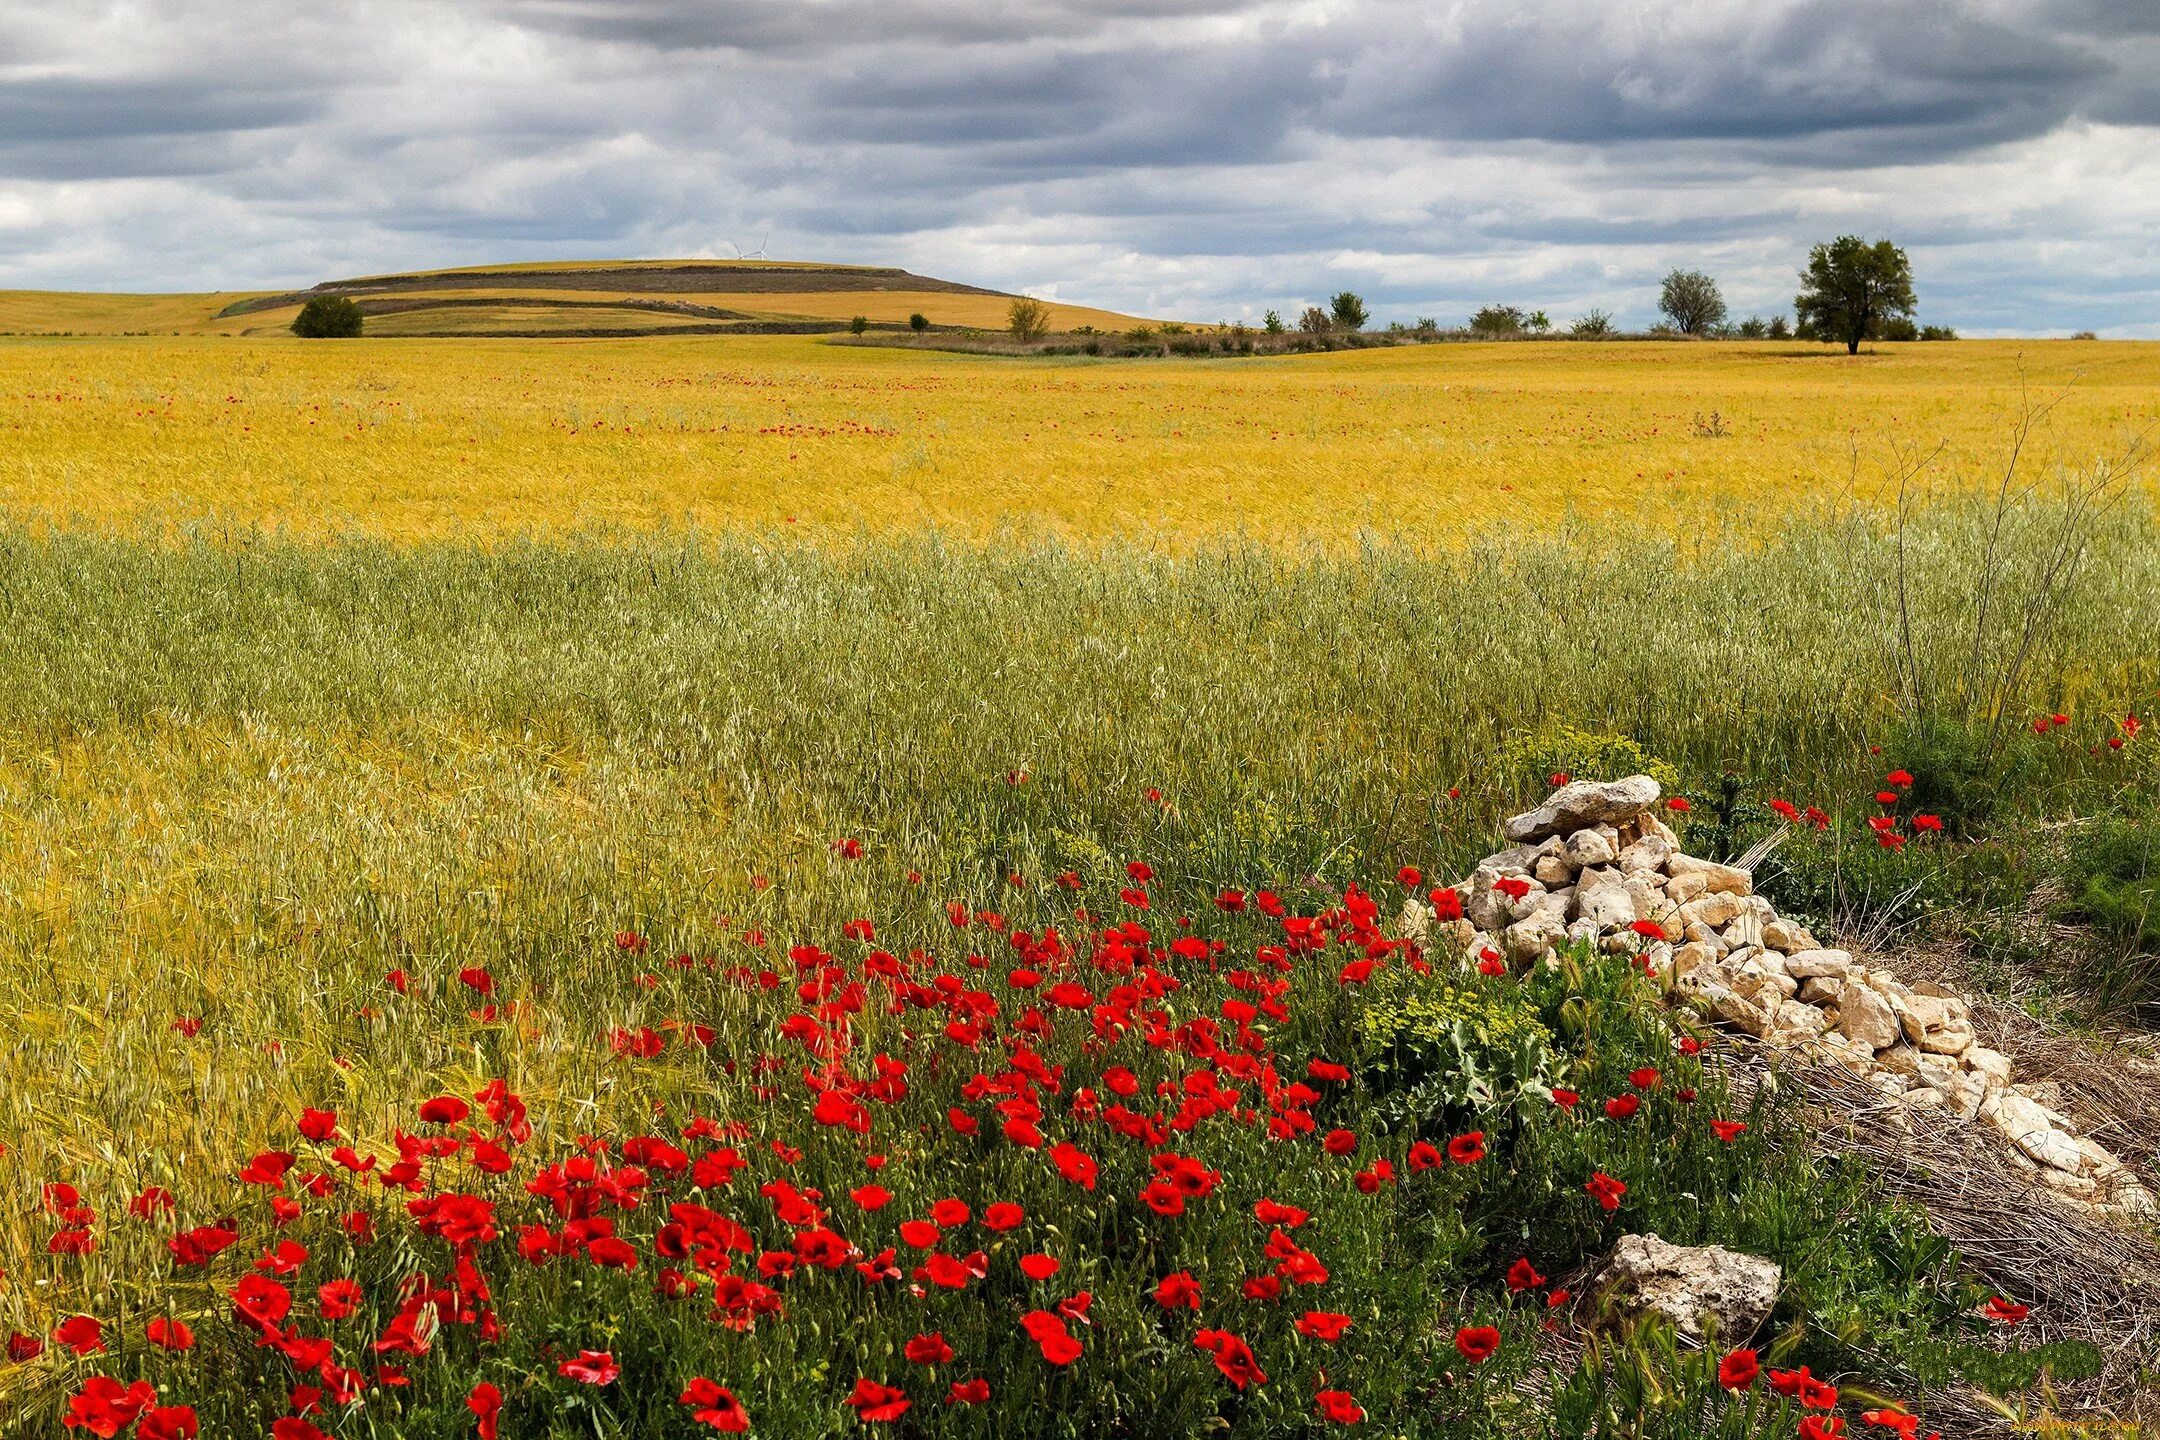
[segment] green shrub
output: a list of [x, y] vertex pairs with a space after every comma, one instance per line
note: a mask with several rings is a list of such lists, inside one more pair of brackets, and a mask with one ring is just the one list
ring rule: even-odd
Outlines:
[[925, 315], [916, 311], [909, 316], [908, 323], [911, 330], [918, 333], [926, 331], [929, 327], [929, 323]]
[[363, 332], [364, 318], [359, 305], [348, 297], [332, 295], [311, 297], [302, 307], [291, 326], [292, 333], [303, 338], [359, 338]]
[[1461, 1112], [1509, 1106], [1528, 1096], [1544, 1104], [1550, 1088], [1553, 1036], [1520, 986], [1480, 984], [1468, 977], [1459, 984], [1435, 984], [1399, 967], [1371, 994], [1361, 1016], [1361, 1046], [1368, 1086], [1382, 1098], [1382, 1110], [1394, 1128], [1419, 1129]]
[[1575, 779], [1611, 780], [1638, 773], [1651, 775], [1669, 793], [1678, 792], [1681, 783], [1678, 768], [1652, 754], [1629, 736], [1579, 729], [1564, 723], [1552, 723], [1532, 732], [1515, 735], [1503, 742], [1495, 762], [1500, 780], [1514, 792], [1540, 791], [1551, 786], [1553, 776], [1564, 774]]
[[1925, 717], [1901, 722], [1882, 749], [1885, 773], [1902, 768], [1914, 778], [1896, 809], [1902, 815], [1931, 814], [1940, 818], [1949, 834], [1965, 839], [1979, 833], [1999, 814], [2030, 793], [2040, 774], [2039, 754], [2024, 736], [1997, 739], [1985, 725]]

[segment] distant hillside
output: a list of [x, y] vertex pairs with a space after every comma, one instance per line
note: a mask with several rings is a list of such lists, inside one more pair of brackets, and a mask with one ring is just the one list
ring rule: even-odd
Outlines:
[[[692, 334], [831, 333], [860, 315], [877, 328], [903, 328], [915, 313], [937, 328], [1000, 328], [1012, 294], [891, 268], [780, 261], [645, 260], [533, 263], [369, 276], [323, 282], [307, 290], [190, 296], [0, 292], [0, 333], [156, 333], [259, 335], [285, 332], [306, 299], [327, 294], [351, 297], [362, 307], [370, 336], [624, 337]], [[1114, 312], [1053, 303], [1053, 325], [1124, 329], [1138, 321]]]

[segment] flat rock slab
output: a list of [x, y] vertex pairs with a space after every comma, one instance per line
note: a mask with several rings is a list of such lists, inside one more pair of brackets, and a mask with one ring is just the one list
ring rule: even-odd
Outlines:
[[1656, 780], [1646, 775], [1636, 775], [1609, 782], [1575, 781], [1554, 792], [1540, 807], [1505, 821], [1504, 832], [1511, 841], [1526, 842], [1552, 835], [1567, 835], [1599, 824], [1616, 824], [1647, 811], [1660, 798], [1661, 790]]
[[1769, 1260], [1715, 1246], [1685, 1247], [1670, 1244], [1654, 1234], [1623, 1235], [1593, 1283], [1606, 1304], [1627, 1315], [1654, 1312], [1667, 1316], [1683, 1339], [1702, 1343], [1713, 1329], [1719, 1345], [1742, 1345], [1759, 1327], [1774, 1307], [1782, 1275], [1779, 1265]]

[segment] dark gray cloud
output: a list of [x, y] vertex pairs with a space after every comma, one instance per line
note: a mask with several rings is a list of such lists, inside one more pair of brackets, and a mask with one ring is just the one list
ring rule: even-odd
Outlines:
[[1784, 307], [1807, 242], [1843, 230], [1894, 234], [1913, 247], [1929, 316], [1974, 328], [2160, 330], [2160, 268], [2146, 239], [2160, 215], [2160, 8], [2145, 0], [1379, 0], [460, 0], [221, 0], [0, 0], [0, 285], [223, 287], [304, 283], [335, 273], [568, 255], [718, 253], [763, 241], [773, 254], [874, 261], [1142, 312], [1213, 318], [1295, 306], [1345, 285], [1373, 296], [1383, 316], [1457, 313], [1496, 298], [1567, 312], [1595, 304], [1644, 321], [1658, 274], [1675, 263], [1713, 268], [1740, 310]]

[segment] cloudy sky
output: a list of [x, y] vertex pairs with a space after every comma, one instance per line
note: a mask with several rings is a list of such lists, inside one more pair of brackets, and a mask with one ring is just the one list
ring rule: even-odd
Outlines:
[[2160, 334], [2160, 0], [0, 0], [0, 288], [209, 289], [284, 285], [386, 269], [542, 258], [734, 254], [901, 264], [925, 273], [1154, 315], [1210, 320], [1292, 308], [1351, 287], [1383, 318], [1455, 321], [1486, 300], [1544, 308], [1563, 321], [1594, 305], [1647, 324], [1661, 273], [1678, 264], [1716, 273], [1738, 313], [1788, 309], [1807, 243], [1846, 231], [1892, 236], [1912, 250], [1925, 319], [1970, 332]]

